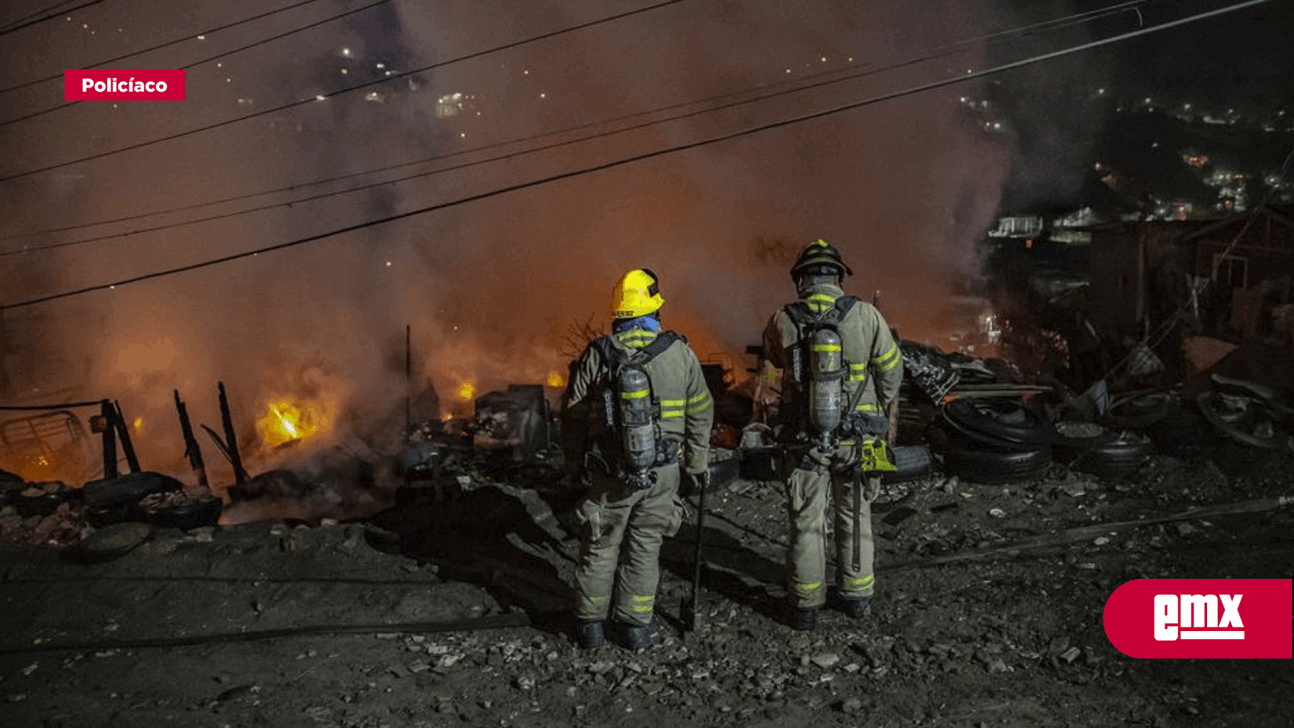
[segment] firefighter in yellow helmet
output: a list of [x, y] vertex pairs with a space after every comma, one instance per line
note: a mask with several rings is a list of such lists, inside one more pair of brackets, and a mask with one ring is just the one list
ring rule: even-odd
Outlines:
[[575, 577], [576, 639], [583, 648], [595, 648], [604, 642], [608, 617], [612, 619], [612, 636], [631, 651], [648, 646], [655, 637], [651, 626], [659, 577], [659, 552], [664, 537], [676, 534], [682, 519], [682, 505], [679, 499], [680, 467], [703, 489], [708, 483], [708, 451], [714, 408], [698, 359], [680, 334], [661, 330], [660, 309], [664, 303], [654, 271], [636, 268], [616, 282], [611, 303], [612, 332], [591, 342], [574, 364], [563, 399], [561, 425], [563, 448], [568, 467], [577, 470], [587, 490], [577, 510], [582, 546]]
[[843, 293], [842, 278], [853, 273], [834, 246], [820, 239], [805, 246], [791, 270], [799, 299], [774, 313], [764, 331], [765, 382], [774, 385], [780, 373], [781, 383], [775, 430], [786, 451], [786, 492], [791, 539], [787, 560], [788, 624], [798, 630], [813, 630], [818, 610], [827, 603], [826, 538], [828, 516], [834, 533], [837, 596], [840, 609], [854, 619], [869, 614], [874, 587], [874, 545], [869, 508], [880, 487], [879, 469], [890, 469], [885, 444], [902, 377], [901, 353], [884, 318], [874, 306]]

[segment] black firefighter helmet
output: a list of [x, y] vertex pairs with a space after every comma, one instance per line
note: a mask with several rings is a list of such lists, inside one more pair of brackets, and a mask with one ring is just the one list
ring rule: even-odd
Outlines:
[[792, 267], [790, 272], [792, 279], [798, 283], [801, 277], [807, 275], [834, 275], [842, 279], [847, 276], [852, 275], [853, 271], [844, 262], [838, 249], [824, 240], [819, 239], [809, 244], [803, 249]]

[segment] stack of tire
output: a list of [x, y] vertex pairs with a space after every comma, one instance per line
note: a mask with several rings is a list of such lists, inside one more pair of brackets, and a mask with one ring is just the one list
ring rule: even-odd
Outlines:
[[1036, 480], [1045, 475], [1051, 463], [1052, 451], [1051, 444], [1056, 434], [1049, 420], [1024, 406], [1019, 400], [959, 398], [941, 406], [939, 422], [941, 434], [936, 438], [937, 448], [942, 452], [944, 469], [947, 473], [972, 482], [995, 484]]
[[960, 399], [944, 404], [940, 413], [945, 471], [969, 481], [993, 484], [1028, 481], [1043, 478], [1052, 462], [1106, 479], [1121, 479], [1138, 469], [1153, 451], [1150, 439], [1134, 431], [1085, 421], [1063, 420], [1055, 424], [1017, 400], [987, 399]]

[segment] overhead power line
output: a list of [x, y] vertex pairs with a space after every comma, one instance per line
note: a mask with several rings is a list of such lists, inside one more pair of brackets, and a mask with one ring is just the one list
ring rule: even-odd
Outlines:
[[[378, 0], [369, 4], [280, 33], [201, 60], [181, 67], [185, 70], [194, 68], [214, 60], [228, 56], [296, 34], [367, 10], [386, 3], [391, 0]], [[71, 101], [66, 103], [40, 111], [34, 112], [0, 122], [0, 127], [28, 120], [39, 116], [82, 103], [82, 101]], [[315, 0], [305, 0], [310, 3]]]
[[[193, 41], [196, 36], [210, 35], [309, 4], [320, 0], [302, 0], [296, 3], [203, 31], [196, 33], [189, 33], [179, 38], [126, 54], [95, 63], [84, 68], [96, 68], [180, 44]], [[38, 84], [63, 78], [63, 73], [58, 73], [0, 89], [1, 94]], [[39, 113], [48, 113], [64, 106], [58, 106]], [[207, 62], [220, 56], [213, 56], [197, 63]], [[0, 125], [9, 123], [0, 121]]]
[[[538, 152], [723, 110], [780, 96], [879, 73], [951, 55], [947, 53], [922, 55], [888, 66], [841, 75], [842, 69], [810, 75], [807, 80], [833, 76], [841, 77], [808, 84], [802, 79], [767, 84], [721, 95], [682, 103], [530, 136], [503, 141], [459, 151], [315, 181], [297, 184], [263, 192], [252, 193], [151, 213], [124, 217], [97, 223], [68, 226], [38, 233], [25, 233], [0, 237], [1, 241], [174, 213], [256, 197], [295, 191], [299, 189], [428, 163], [629, 120], [714, 101], [744, 96], [771, 88], [780, 88], [784, 90], [639, 124], [452, 166], [335, 191], [194, 219], [76, 240], [0, 251], [0, 257], [60, 249], [218, 220], [365, 190]], [[1145, 0], [1133, 0], [1120, 5], [955, 42], [932, 49], [956, 48], [1005, 36], [1015, 36], [1045, 27], [1054, 28], [1063, 22], [1073, 24], [1121, 11]]]
[[0, 31], [8, 30], [31, 19], [47, 14], [63, 6], [75, 1], [76, 0], [61, 0], [55, 4], [29, 13], [20, 17], [7, 22], [0, 26]]
[[19, 24], [10, 26], [0, 31], [0, 36], [6, 35], [47, 21], [85, 8], [105, 2], [105, 0], [91, 0], [76, 6], [55, 12], [30, 20], [26, 22], [18, 21]]
[[[514, 48], [680, 3], [688, 0], [666, 0], [654, 4], [534, 36], [400, 73], [366, 82], [326, 94], [327, 99], [375, 85], [389, 82], [429, 70]], [[68, 161], [1, 177], [0, 183], [89, 161], [95, 160], [185, 137], [305, 104], [319, 102], [315, 96], [261, 111], [189, 130]]]
[[706, 139], [683, 143], [623, 158], [459, 198], [289, 241], [185, 265], [134, 276], [110, 283], [99, 284], [1, 305], [0, 311], [39, 304], [200, 269], [266, 253], [287, 249], [440, 210], [602, 171], [825, 117], [903, 97], [998, 74], [1214, 17], [1266, 3], [1272, 0], [1249, 0], [1152, 26], [1003, 64], [981, 71], [960, 75], [777, 121], [712, 136]]

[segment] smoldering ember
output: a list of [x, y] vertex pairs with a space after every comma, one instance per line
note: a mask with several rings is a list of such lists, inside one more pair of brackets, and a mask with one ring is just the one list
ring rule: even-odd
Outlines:
[[[1106, 630], [1107, 600], [1137, 579], [1290, 579], [1294, 553], [1294, 123], [1290, 5], [1260, 0], [1191, 3], [991, 0], [926, 7], [896, 2], [572, 2], [222, 4], [178, 2], [0, 10], [0, 149], [0, 726], [853, 726], [1292, 726], [1294, 666], [1289, 659], [1136, 659], [1116, 649]], [[686, 336], [710, 395], [660, 400], [634, 411], [600, 383], [591, 394], [624, 470], [634, 436], [667, 444], [668, 419], [712, 410], [707, 474], [680, 477], [681, 525], [661, 545], [659, 588], [634, 603], [654, 615], [647, 648], [617, 636], [590, 647], [576, 617], [576, 568], [586, 555], [592, 458], [579, 449], [580, 361], [631, 314], [641, 343], [659, 326]], [[859, 518], [826, 518], [824, 542], [870, 522], [876, 573], [868, 615], [830, 580], [826, 605], [806, 624], [796, 605], [787, 476], [809, 460], [805, 437], [833, 448], [857, 431], [859, 466], [836, 473]], [[58, 91], [66, 70], [107, 68], [121, 78], [145, 69], [184, 69], [184, 101], [69, 101]], [[770, 351], [766, 325], [798, 296], [839, 300], [784, 350]], [[843, 333], [850, 312], [877, 309], [897, 347], [856, 363]], [[839, 395], [865, 391], [897, 368], [903, 377], [887, 427]], [[1227, 591], [1225, 627], [1237, 629], [1251, 602]], [[888, 463], [875, 493], [865, 477]]]

